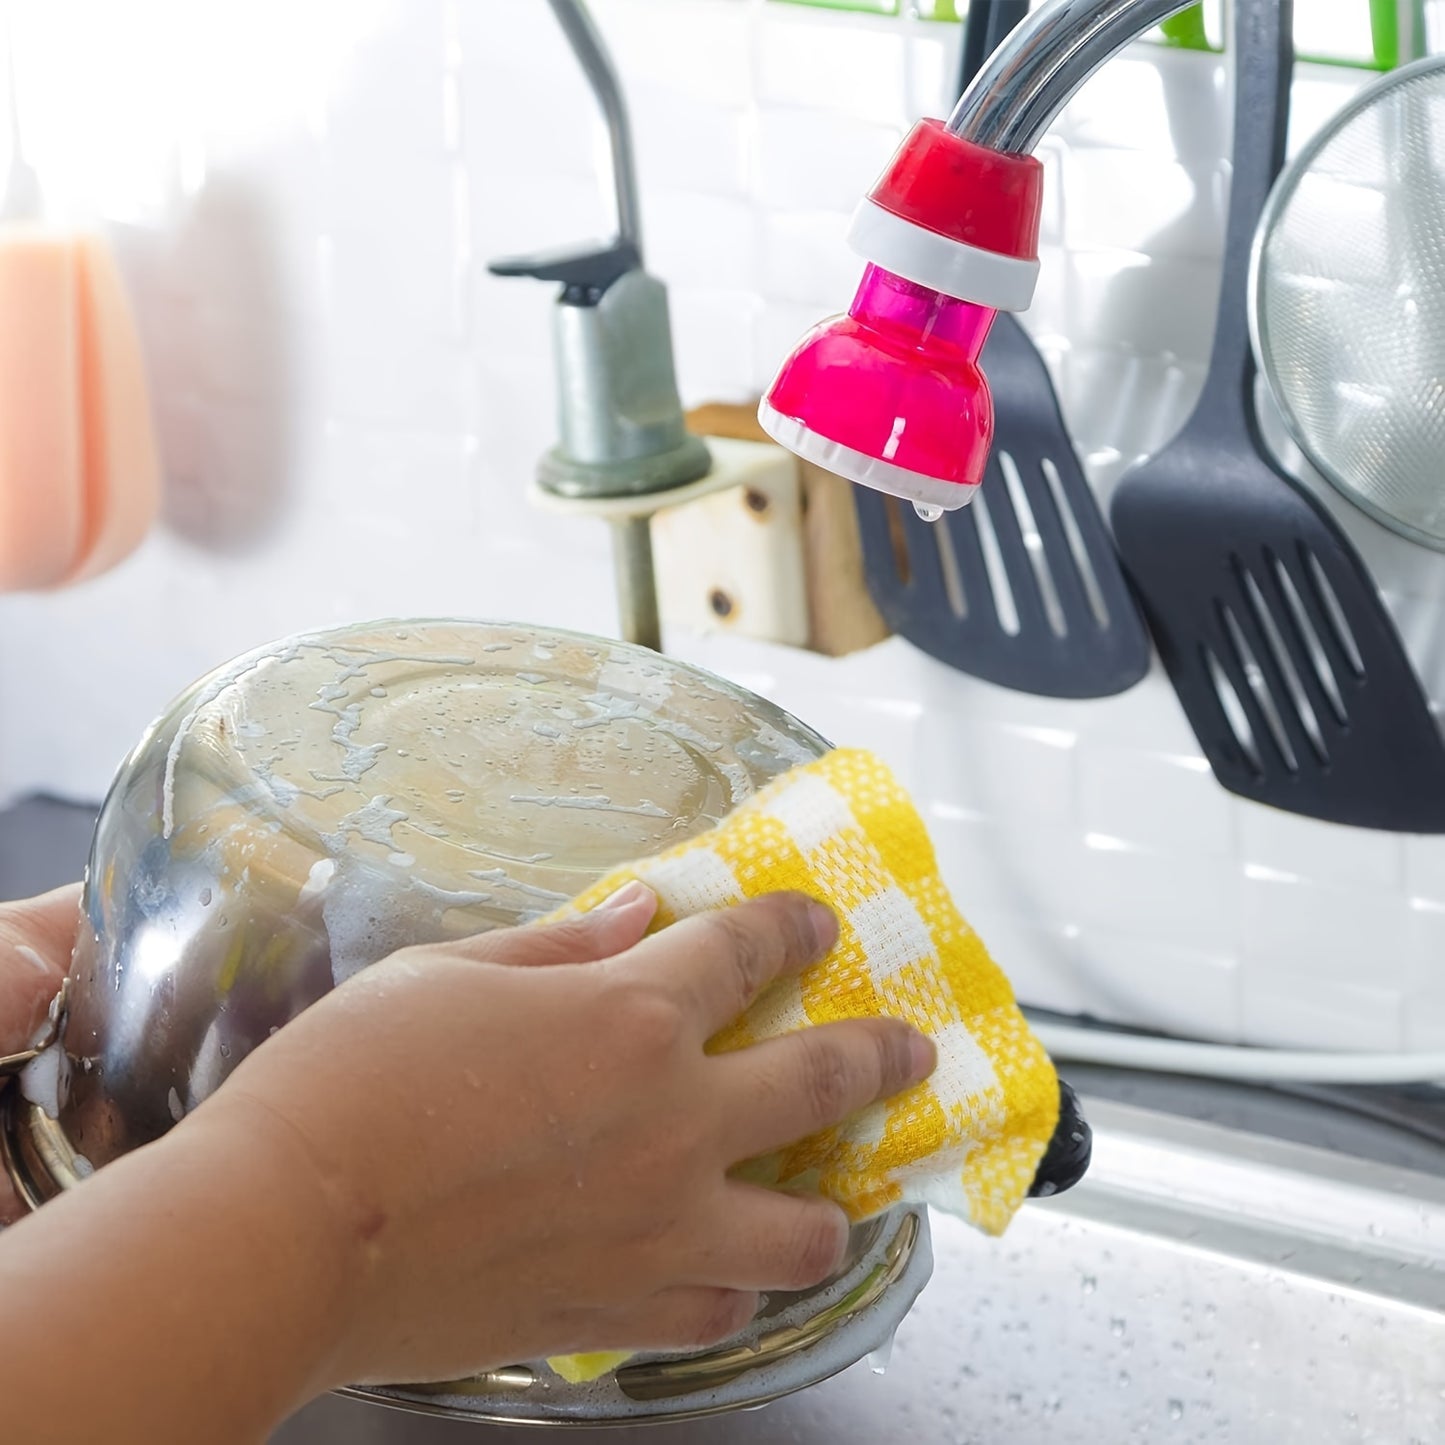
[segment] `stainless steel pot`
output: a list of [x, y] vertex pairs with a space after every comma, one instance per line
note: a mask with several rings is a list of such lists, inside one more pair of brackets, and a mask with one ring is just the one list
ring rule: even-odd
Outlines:
[[[0, 1152], [23, 1197], [35, 1207], [117, 1157], [158, 1137], [211, 1095], [248, 1052], [345, 978], [404, 944], [450, 939], [538, 918], [615, 866], [706, 830], [773, 777], [826, 751], [824, 740], [776, 707], [722, 680], [640, 648], [569, 633], [459, 620], [372, 623], [294, 638], [250, 653], [192, 686], [151, 726], [120, 770], [96, 826], [61, 1035], [6, 1093]], [[639, 1358], [593, 1386], [571, 1387], [538, 1363], [440, 1387], [365, 1390], [392, 1403], [487, 1419], [574, 1420], [709, 1413], [771, 1399], [837, 1372], [887, 1341], [932, 1268], [925, 1211], [902, 1207], [855, 1230], [849, 1261], [837, 1279], [801, 1295], [773, 1298], [745, 1337], [723, 1349], [680, 1359]]]

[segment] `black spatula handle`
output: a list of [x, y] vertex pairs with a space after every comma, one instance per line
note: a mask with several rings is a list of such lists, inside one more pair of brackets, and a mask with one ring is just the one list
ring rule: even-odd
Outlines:
[[1234, 104], [1231, 183], [1224, 246], [1220, 297], [1206, 385], [1186, 430], [1254, 436], [1253, 386], [1255, 373], [1245, 300], [1254, 238], [1270, 190], [1284, 163], [1289, 117], [1289, 93], [1293, 65], [1292, 0], [1234, 0], [1231, 42], [1234, 53]]
[[1030, 10], [1030, 0], [972, 0], [964, 22], [957, 92], [960, 97], [968, 88], [986, 61], [1020, 23], [1027, 18]]

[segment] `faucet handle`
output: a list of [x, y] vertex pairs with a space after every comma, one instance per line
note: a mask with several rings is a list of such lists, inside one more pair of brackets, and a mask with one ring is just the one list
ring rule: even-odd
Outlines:
[[561, 304], [579, 306], [595, 306], [610, 287], [623, 276], [642, 267], [639, 248], [631, 241], [619, 239], [609, 243], [580, 248], [564, 249], [493, 261], [488, 266], [489, 273], [501, 277], [525, 277], [539, 280], [560, 282], [563, 286]]

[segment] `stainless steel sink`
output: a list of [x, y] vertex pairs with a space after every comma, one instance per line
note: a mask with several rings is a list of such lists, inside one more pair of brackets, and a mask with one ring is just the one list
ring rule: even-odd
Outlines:
[[492, 1445], [534, 1445], [539, 1438], [617, 1442], [634, 1436], [650, 1445], [840, 1445], [905, 1441], [913, 1445], [1110, 1445], [1133, 1440], [1275, 1445], [1376, 1442], [1380, 1445], [1436, 1445], [1445, 1440], [1445, 1177], [1438, 1170], [1445, 1153], [1418, 1147], [1419, 1167], [1409, 1168], [1095, 1097], [1084, 1102], [1096, 1134], [1094, 1166], [1083, 1185], [1056, 1200], [1029, 1206], [1002, 1243], [989, 1241], [947, 1218], [934, 1218], [935, 1278], [903, 1326], [882, 1375], [865, 1363], [822, 1385], [756, 1412], [682, 1425], [590, 1431], [472, 1426], [333, 1398], [316, 1403], [277, 1433], [273, 1445], [451, 1445], [469, 1434]]

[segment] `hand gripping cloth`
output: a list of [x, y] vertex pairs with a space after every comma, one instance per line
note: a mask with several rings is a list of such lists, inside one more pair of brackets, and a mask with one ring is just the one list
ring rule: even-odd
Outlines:
[[[839, 750], [788, 773], [745, 803], [716, 828], [667, 852], [612, 872], [555, 916], [588, 911], [629, 881], [640, 879], [660, 897], [652, 932], [684, 918], [780, 890], [799, 890], [831, 906], [841, 929], [834, 951], [800, 975], [774, 983], [741, 1018], [709, 1042], [712, 1052], [733, 1050], [802, 1028], [851, 1018], [889, 1016], [912, 1023], [935, 1040], [939, 1063], [931, 1079], [832, 1128], [737, 1171], [745, 1178], [780, 1189], [817, 1192], [839, 1203], [857, 1221], [904, 1201], [925, 1203], [960, 1217], [991, 1236], [1002, 1233], [1027, 1195], [1058, 1120], [1061, 1092], [1053, 1064], [1024, 1019], [1007, 980], [949, 897], [923, 822], [889, 768], [865, 751]], [[628, 1357], [611, 1353], [553, 1360], [552, 1367], [572, 1381], [594, 1378]]]

